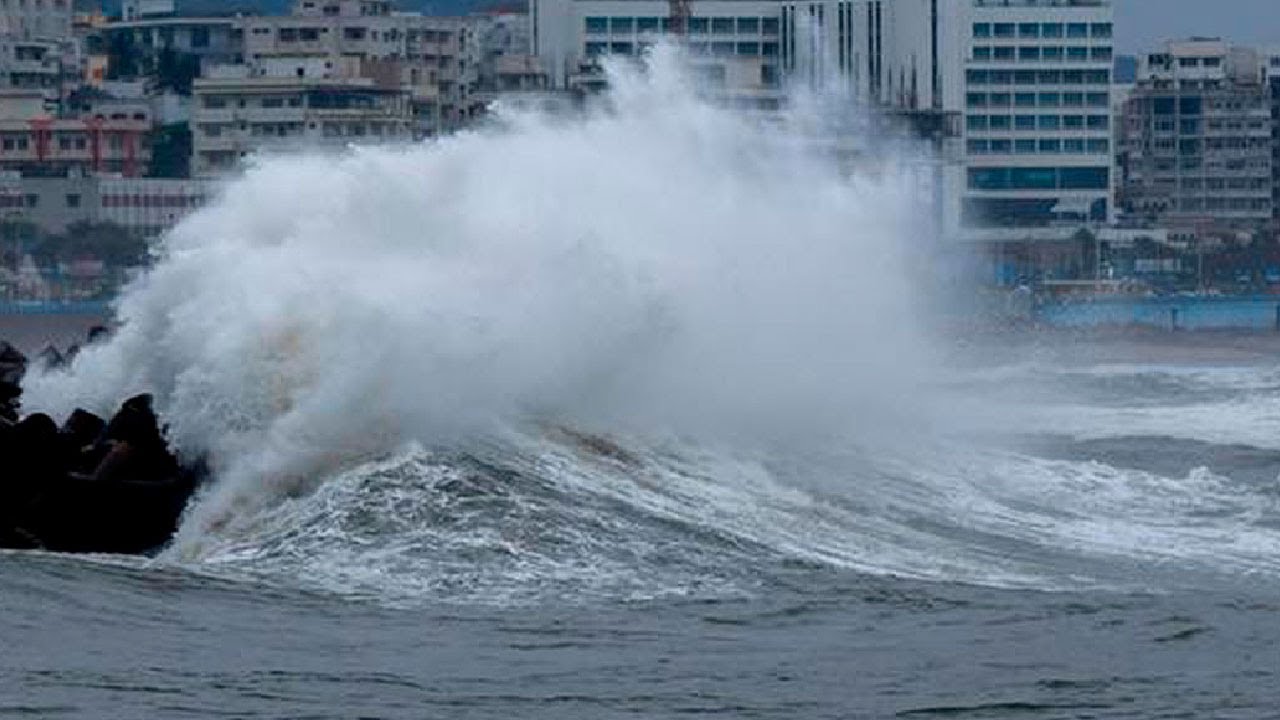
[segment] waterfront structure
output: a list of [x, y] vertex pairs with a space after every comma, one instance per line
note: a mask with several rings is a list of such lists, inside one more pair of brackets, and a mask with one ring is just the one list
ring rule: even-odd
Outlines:
[[411, 140], [414, 119], [411, 91], [398, 85], [377, 84], [373, 79], [327, 74], [324, 60], [297, 67], [303, 74], [249, 75], [245, 66], [234, 66], [195, 82], [191, 124], [193, 141], [192, 173], [197, 176], [215, 176], [236, 170], [243, 159], [254, 153], [287, 151], [308, 147], [342, 148], [352, 144]]
[[1271, 86], [1266, 82], [1265, 61], [1256, 50], [1232, 46], [1220, 40], [1202, 39], [1167, 43], [1165, 47], [1142, 58], [1135, 88], [1123, 108], [1121, 164], [1125, 173], [1120, 195], [1127, 216], [1147, 223], [1181, 229], [1199, 236], [1264, 230], [1271, 226], [1275, 210], [1274, 152]]

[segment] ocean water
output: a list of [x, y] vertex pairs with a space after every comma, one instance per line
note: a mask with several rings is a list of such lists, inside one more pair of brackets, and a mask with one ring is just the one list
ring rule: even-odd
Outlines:
[[267, 158], [168, 237], [153, 270], [125, 290], [112, 339], [80, 353], [72, 367], [27, 378], [25, 407], [62, 414], [79, 405], [104, 413], [133, 392], [152, 391], [178, 452], [208, 458], [215, 480], [193, 501], [174, 541], [151, 559], [0, 553], [0, 717], [661, 718], [704, 713], [736, 718], [1275, 718], [1280, 697], [1280, 341], [1264, 335], [1049, 335], [982, 339], [934, 337], [919, 273], [920, 206], [911, 168], [918, 150], [868, 138], [863, 164], [842, 168], [815, 138], [860, 127], [845, 97], [799, 97], [782, 119], [747, 118], [706, 103], [670, 49], [659, 49], [646, 70], [611, 67], [611, 93], [575, 118], [500, 112], [490, 127], [426, 146]]
[[[1280, 693], [1280, 376], [1273, 363], [1097, 363], [1068, 367], [1023, 355], [1017, 362], [971, 369], [953, 383], [1004, 399], [1037, 393], [1037, 415], [989, 419], [973, 438], [911, 451], [729, 457], [675, 445], [647, 450], [557, 434], [446, 454], [418, 449], [347, 472], [315, 493], [286, 502], [253, 532], [195, 561], [166, 558], [147, 561], [15, 553], [0, 555], [0, 714], [38, 717], [673, 717], [696, 713], [733, 717], [1274, 718]], [[1216, 420], [1238, 411], [1256, 428], [1231, 438]], [[995, 432], [1005, 420], [1020, 426], [1015, 433]]]

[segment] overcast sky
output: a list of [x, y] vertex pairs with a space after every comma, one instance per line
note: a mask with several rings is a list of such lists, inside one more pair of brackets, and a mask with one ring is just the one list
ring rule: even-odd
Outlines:
[[1218, 36], [1243, 44], [1280, 46], [1280, 0], [1115, 0], [1115, 16], [1118, 52], [1137, 53], [1150, 49], [1164, 39], [1197, 36]]

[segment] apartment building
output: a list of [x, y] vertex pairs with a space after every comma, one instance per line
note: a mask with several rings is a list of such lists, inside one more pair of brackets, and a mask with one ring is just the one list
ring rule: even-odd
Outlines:
[[1124, 175], [1119, 198], [1128, 217], [1168, 227], [1191, 229], [1202, 233], [1258, 230], [1270, 227], [1276, 210], [1275, 153], [1272, 90], [1266, 74], [1266, 59], [1253, 49], [1234, 47], [1220, 40], [1192, 40], [1167, 43], [1165, 47], [1142, 58], [1135, 88], [1123, 108], [1121, 163]]
[[152, 122], [144, 109], [86, 113], [68, 116], [54, 116], [47, 113], [44, 95], [37, 91], [0, 91], [0, 170], [35, 176], [63, 176], [104, 172], [133, 176], [142, 174], [150, 161], [151, 151], [147, 136]]
[[267, 153], [319, 147], [342, 148], [353, 143], [402, 142], [413, 138], [414, 121], [411, 91], [398, 85], [381, 85], [368, 78], [326, 76], [324, 60], [317, 60], [313, 65], [298, 67], [302, 74], [249, 75], [247, 67], [232, 67], [195, 82], [191, 125], [193, 140], [192, 174], [196, 176], [215, 176], [235, 171], [243, 159], [255, 153]]
[[[479, 38], [483, 18], [442, 17], [393, 12], [389, 0], [296, 0], [290, 16], [244, 18], [241, 22], [244, 41], [244, 61], [257, 74], [271, 74], [266, 65], [275, 67], [295, 61], [300, 67], [320, 60], [328, 63], [331, 76], [341, 71], [359, 77], [376, 78], [381, 85], [400, 85], [410, 92], [414, 105], [418, 136], [432, 135], [459, 127], [483, 112], [484, 101], [478, 92], [482, 55]], [[359, 62], [354, 66], [346, 62], [353, 59]]]
[[72, 36], [72, 24], [73, 4], [72, 0], [0, 0], [0, 34], [22, 39], [64, 39]]

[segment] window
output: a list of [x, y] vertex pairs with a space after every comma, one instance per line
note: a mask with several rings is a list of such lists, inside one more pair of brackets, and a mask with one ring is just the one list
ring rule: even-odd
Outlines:
[[610, 34], [631, 34], [634, 30], [634, 19], [630, 17], [614, 17], [610, 19]]
[[1078, 115], [1066, 115], [1062, 117], [1063, 129], [1084, 129], [1084, 116]]
[[629, 42], [614, 42], [610, 44], [610, 52], [613, 54], [626, 55], [630, 55], [634, 53], [635, 47], [633, 43]]
[[1018, 26], [1018, 34], [1020, 38], [1039, 38], [1040, 34], [1040, 25], [1037, 23], [1020, 23]]
[[366, 28], [358, 27], [348, 27], [344, 29], [343, 36], [345, 40], [351, 40], [355, 41], [364, 40], [366, 36]]
[[757, 34], [759, 31], [759, 18], [751, 17], [741, 17], [737, 19], [737, 32], [740, 34]]
[[1106, 85], [1110, 84], [1111, 75], [1109, 70], [1090, 70], [1084, 72], [1084, 82], [1088, 84], [1101, 85]]
[[987, 116], [981, 115], [968, 115], [966, 119], [966, 128], [970, 131], [979, 131], [986, 130], [988, 127]]
[[993, 56], [996, 61], [1012, 61], [1014, 58], [1014, 47], [995, 47], [993, 50]]
[[1088, 25], [1084, 23], [1069, 23], [1066, 27], [1066, 37], [1071, 38], [1083, 38], [1088, 37]]
[[1032, 115], [1019, 115], [1014, 118], [1014, 126], [1017, 131], [1031, 131], [1036, 129], [1036, 118]]
[[705, 34], [708, 32], [709, 24], [708, 18], [702, 17], [693, 17], [688, 19], [688, 31], [692, 34]]
[[1042, 107], [1058, 107], [1061, 103], [1061, 98], [1059, 93], [1039, 93], [1039, 105]]
[[604, 42], [587, 42], [585, 45], [585, 54], [590, 57], [602, 55], [607, 53], [608, 44]]
[[1066, 48], [1066, 57], [1069, 62], [1083, 62], [1088, 60], [1088, 48], [1083, 46], [1070, 46]]
[[1109, 115], [1090, 115], [1087, 119], [1087, 127], [1092, 130], [1105, 130], [1109, 128]]
[[966, 103], [967, 107], [985, 107], [987, 104], [987, 97], [985, 93], [968, 93], [966, 96]]
[[608, 19], [604, 17], [585, 17], [585, 29], [587, 33], [605, 33], [608, 29]]
[[1013, 38], [1015, 33], [1015, 25], [1012, 23], [995, 23], [993, 28], [994, 30], [994, 36], [998, 38]]
[[1113, 36], [1113, 27], [1112, 23], [1093, 23], [1090, 27], [1092, 37], [1097, 38], [1108, 39]]
[[1038, 71], [1038, 82], [1043, 85], [1048, 84], [1060, 84], [1062, 81], [1062, 75], [1060, 71], [1052, 70], [1048, 71]]
[[1087, 99], [1087, 104], [1091, 107], [1107, 107], [1109, 103], [1109, 97], [1107, 93], [1088, 93], [1086, 97]]
[[1060, 127], [1060, 116], [1056, 115], [1040, 115], [1038, 119], [1038, 125], [1041, 130], [1058, 130]]
[[1036, 107], [1036, 93], [1016, 93], [1014, 97], [1014, 103], [1016, 107]]
[[1099, 46], [1091, 48], [1090, 55], [1091, 60], [1095, 62], [1102, 62], [1111, 61], [1113, 58], [1113, 52], [1111, 46]]
[[1045, 38], [1059, 38], [1063, 37], [1064, 27], [1062, 23], [1044, 23], [1042, 26], [1042, 36]]
[[1061, 152], [1061, 142], [1056, 139], [1043, 139], [1039, 141], [1039, 152], [1046, 154], [1056, 154]]
[[973, 37], [976, 38], [991, 38], [991, 25], [988, 23], [974, 23], [972, 27]]
[[1180, 134], [1189, 135], [1199, 134], [1200, 128], [1200, 121], [1193, 119], [1184, 119], [1179, 121], [1179, 130]]
[[1179, 59], [1179, 66], [1185, 68], [1193, 68], [1199, 66], [1199, 58], [1191, 57], [1183, 57]]
[[1198, 96], [1191, 97], [1184, 97], [1180, 98], [1178, 104], [1180, 115], [1202, 115], [1203, 102], [1202, 98]]
[[996, 85], [1006, 85], [1011, 83], [1013, 79], [1013, 73], [1006, 70], [992, 70], [988, 72], [988, 79], [991, 84]]
[[1073, 71], [1063, 71], [1063, 84], [1083, 84], [1084, 80], [1084, 71], [1075, 70]]
[[1062, 101], [1063, 106], [1070, 107], [1079, 107], [1083, 106], [1084, 96], [1082, 93], [1074, 92], [1069, 92], [1062, 95], [1063, 103]]
[[1158, 97], [1153, 100], [1152, 108], [1155, 115], [1173, 115], [1176, 107], [1174, 98], [1170, 97]]
[[1049, 62], [1061, 62], [1063, 57], [1063, 48], [1058, 46], [1042, 47], [1042, 56], [1044, 61]]
[[733, 34], [735, 30], [734, 18], [717, 17], [711, 19], [711, 32], [714, 34]]
[[1105, 167], [1093, 167], [1091, 168], [1059, 168], [1059, 186], [1063, 189], [1108, 189], [1109, 169]]
[[[1220, 67], [1222, 62], [1221, 58], [1215, 57], [1208, 58], [1204, 58], [1203, 63], [1204, 67], [1209, 68], [1215, 68]], [[1275, 61], [1273, 57], [1273, 65]]]
[[225, 98], [219, 97], [206, 96], [203, 100], [204, 107], [208, 109], [219, 109], [227, 107]]
[[741, 56], [758, 56], [760, 53], [760, 44], [756, 42], [739, 42], [737, 45], [737, 54]]
[[1015, 141], [1014, 148], [1016, 154], [1033, 154], [1036, 152], [1037, 144], [1036, 140], [1032, 139], [1020, 139]]
[[779, 31], [779, 22], [777, 18], [769, 17], [761, 19], [761, 30], [763, 35], [777, 35]]
[[69, 208], [80, 208], [82, 198], [80, 194], [72, 193], [65, 196], [66, 206]]
[[982, 85], [987, 83], [988, 73], [984, 70], [968, 70], [966, 73], [966, 80], [969, 85]]
[[994, 139], [990, 141], [991, 154], [1009, 154], [1012, 148], [1012, 144], [1010, 140], [1004, 139]]
[[1026, 62], [1038, 62], [1040, 59], [1040, 48], [1037, 46], [1023, 46], [1018, 48], [1018, 60]]
[[1011, 95], [1008, 93], [991, 93], [988, 98], [989, 105], [993, 107], [1009, 107], [1011, 104]]
[[1007, 115], [993, 115], [989, 117], [990, 129], [995, 131], [1004, 130], [1009, 130], [1011, 126], [1011, 117]]
[[778, 43], [774, 42], [763, 42], [761, 46], [762, 55], [768, 57], [776, 56], [778, 53]]
[[976, 61], [989, 61], [992, 57], [991, 48], [987, 46], [975, 46], [973, 49], [973, 59]]
[[1035, 71], [1024, 70], [1020, 70], [1013, 73], [1013, 77], [1015, 84], [1022, 85], [1032, 85], [1036, 84], [1036, 75]]
[[636, 19], [636, 26], [637, 32], [644, 33], [656, 33], [660, 31], [661, 27], [660, 17], [641, 17]]
[[967, 152], [971, 155], [978, 155], [987, 154], [989, 151], [989, 143], [985, 140], [968, 140], [966, 146]]
[[1063, 147], [1065, 153], [1072, 154], [1083, 154], [1085, 151], [1085, 141], [1078, 139], [1068, 139], [1063, 141]]

